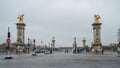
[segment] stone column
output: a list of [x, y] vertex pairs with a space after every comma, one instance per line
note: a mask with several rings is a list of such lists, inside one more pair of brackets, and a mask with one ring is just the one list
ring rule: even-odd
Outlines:
[[17, 47], [17, 50], [24, 50], [25, 48], [25, 28], [26, 24], [22, 23], [16, 23], [17, 27], [17, 39], [16, 43]]
[[96, 53], [102, 53], [103, 55], [103, 50], [101, 40], [101, 33], [100, 28], [101, 30], [101, 24], [103, 23], [94, 23], [92, 24], [93, 28], [94, 35], [93, 38], [94, 36], [94, 41], [92, 47], [92, 51]]
[[52, 40], [52, 48], [55, 48], [55, 39], [53, 35]]
[[83, 43], [83, 48], [85, 48], [86, 44], [86, 40], [84, 36], [82, 41]]
[[77, 53], [77, 48], [76, 37], [74, 37], [73, 48], [73, 53]]
[[86, 53], [86, 40], [84, 36], [82, 40], [83, 44], [83, 53]]
[[93, 28], [94, 36], [93, 34], [94, 39], [94, 43], [93, 41], [94, 46], [100, 45], [101, 46], [102, 45], [101, 40], [101, 33], [100, 28], [101, 30], [101, 24], [103, 23], [94, 23], [92, 24]]

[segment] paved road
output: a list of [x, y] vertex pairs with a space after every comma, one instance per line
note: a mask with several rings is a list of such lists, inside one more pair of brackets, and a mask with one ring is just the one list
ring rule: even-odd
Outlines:
[[31, 56], [30, 54], [28, 55], [29, 54], [23, 55], [11, 55], [15, 58], [11, 60], [8, 60], [2, 59], [6, 56], [4, 55], [1, 56], [0, 54], [0, 68], [120, 68], [120, 57], [118, 57], [114, 55], [110, 54], [103, 54], [105, 55], [96, 54], [98, 55], [94, 54], [73, 54], [67, 53], [69, 54], [62, 53], [59, 53], [55, 54], [38, 54], [38, 56]]

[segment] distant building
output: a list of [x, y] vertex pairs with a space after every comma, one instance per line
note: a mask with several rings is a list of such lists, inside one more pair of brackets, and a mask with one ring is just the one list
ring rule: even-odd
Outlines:
[[120, 27], [118, 30], [118, 42], [120, 42]]
[[[17, 44], [15, 43], [10, 43], [9, 48], [10, 46], [10, 51], [16, 51], [17, 49]], [[4, 50], [7, 51], [7, 48], [8, 44], [6, 43], [2, 43], [0, 46], [0, 50]], [[25, 50], [26, 52], [29, 46], [29, 51], [32, 51], [33, 50], [33, 46], [32, 45], [34, 44], [30, 43], [28, 47], [28, 44], [25, 44], [25, 48], [26, 48]]]

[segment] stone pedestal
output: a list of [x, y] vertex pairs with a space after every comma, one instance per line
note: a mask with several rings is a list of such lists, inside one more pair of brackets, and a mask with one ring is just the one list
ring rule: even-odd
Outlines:
[[52, 48], [55, 48], [55, 40], [52, 40]]
[[83, 44], [83, 53], [86, 53], [86, 40], [84, 39], [82, 40]]
[[77, 48], [76, 37], [74, 37], [73, 48], [73, 53], [77, 53]]
[[17, 51], [21, 51], [25, 50], [25, 28], [26, 24], [22, 23], [16, 23], [17, 27], [17, 38], [16, 45], [17, 49], [16, 47]]
[[8, 55], [3, 59], [13, 59], [12, 55], [11, 57], [10, 54], [8, 49]]
[[93, 35], [94, 38], [94, 41], [92, 46], [92, 50], [97, 51], [95, 52], [99, 51], [102, 51], [103, 50], [101, 40], [101, 33], [100, 28], [101, 30], [101, 24], [103, 23], [94, 23], [92, 24], [93, 28], [94, 37]]
[[93, 29], [94, 37], [93, 35], [94, 39], [93, 45], [94, 44], [93, 46], [98, 46], [98, 45], [102, 46], [101, 39], [101, 33], [100, 28], [101, 30], [101, 24], [103, 23], [94, 23], [93, 25], [92, 23]]
[[56, 38], [52, 37], [52, 43], [51, 44], [53, 50], [55, 47], [55, 39]]
[[85, 48], [86, 44], [86, 40], [84, 39], [82, 40], [83, 44], [83, 48]]

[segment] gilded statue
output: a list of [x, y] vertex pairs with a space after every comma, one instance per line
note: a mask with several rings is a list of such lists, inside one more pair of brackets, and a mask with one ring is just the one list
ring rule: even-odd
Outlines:
[[95, 22], [95, 23], [99, 23], [99, 19], [101, 19], [101, 17], [100, 16], [95, 14], [94, 16]]
[[24, 15], [25, 14], [20, 15], [16, 18], [18, 18], [18, 23], [23, 23], [23, 19]]

